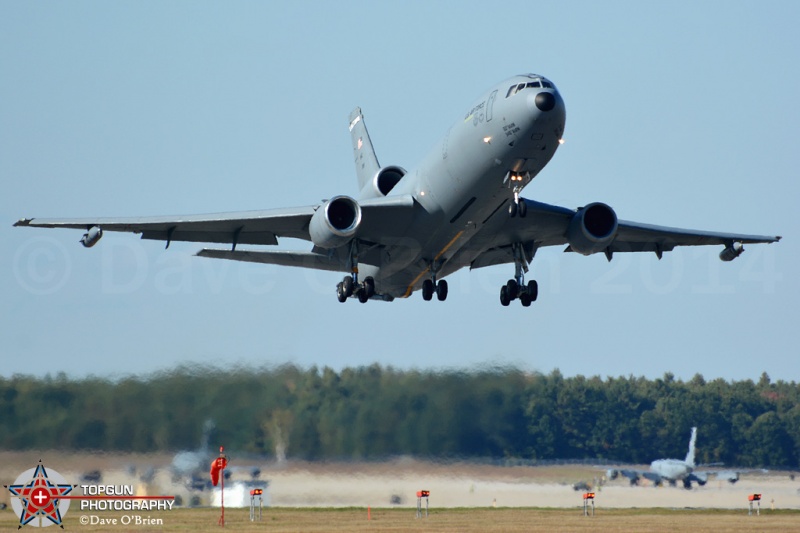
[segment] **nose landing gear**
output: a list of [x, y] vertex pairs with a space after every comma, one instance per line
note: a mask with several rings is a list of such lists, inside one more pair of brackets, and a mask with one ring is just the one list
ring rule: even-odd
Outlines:
[[520, 194], [525, 184], [530, 181], [531, 177], [529, 172], [524, 173], [513, 172], [509, 172], [506, 179], [509, 188], [511, 188], [513, 193], [513, 202], [509, 205], [508, 212], [511, 218], [518, 216], [523, 219], [527, 213], [527, 205], [523, 199], [520, 199]]

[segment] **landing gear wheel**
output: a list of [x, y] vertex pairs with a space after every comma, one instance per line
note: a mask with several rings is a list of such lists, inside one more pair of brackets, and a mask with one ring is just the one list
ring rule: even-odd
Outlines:
[[352, 296], [354, 288], [354, 279], [350, 276], [346, 276], [343, 280], [342, 284], [345, 296], [348, 297]]
[[370, 298], [375, 295], [375, 283], [373, 277], [367, 277], [364, 281], [363, 288], [367, 295], [367, 298]]
[[436, 294], [439, 301], [445, 301], [447, 297], [448, 293], [448, 283], [444, 280], [440, 280], [436, 286]]
[[519, 217], [523, 218], [526, 216], [527, 210], [527, 205], [524, 200], [519, 201], [518, 209]]
[[341, 282], [337, 284], [336, 288], [337, 298], [340, 303], [344, 303], [346, 301], [347, 297], [344, 290], [343, 283]]
[[501, 305], [506, 306], [510, 305], [510, 299], [508, 295], [507, 288], [505, 285], [501, 287], [500, 294], [500, 301]]
[[366, 293], [368, 292], [362, 288], [362, 289], [358, 291], [357, 295], [359, 302], [363, 304], [367, 302], [370, 296]]
[[433, 295], [434, 289], [433, 281], [431, 279], [427, 279], [423, 281], [422, 288], [422, 296], [425, 301], [430, 301]]
[[526, 292], [524, 292], [520, 294], [519, 298], [520, 302], [523, 307], [529, 307], [531, 304], [531, 300], [530, 295]]
[[537, 300], [538, 296], [538, 283], [534, 280], [530, 280], [527, 285], [527, 292], [532, 302]]
[[512, 202], [509, 206], [508, 210], [509, 216], [509, 217], [513, 218], [517, 215], [518, 207], [516, 203]]
[[510, 300], [516, 299], [519, 294], [519, 284], [514, 280], [510, 278], [506, 285], [507, 294]]

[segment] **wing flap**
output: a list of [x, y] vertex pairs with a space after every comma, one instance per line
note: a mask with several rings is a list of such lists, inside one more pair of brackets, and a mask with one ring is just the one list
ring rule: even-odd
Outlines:
[[326, 255], [309, 252], [275, 250], [276, 251], [237, 251], [213, 249], [203, 249], [198, 252], [196, 256], [248, 262], [286, 266], [338, 272], [348, 272], [348, 267], [339, 255]]

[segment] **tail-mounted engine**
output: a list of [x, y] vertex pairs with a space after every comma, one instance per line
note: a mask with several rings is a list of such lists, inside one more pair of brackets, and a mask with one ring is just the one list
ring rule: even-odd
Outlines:
[[345, 244], [354, 238], [361, 220], [361, 209], [356, 200], [347, 196], [338, 196], [329, 200], [314, 213], [309, 224], [309, 231], [312, 242], [317, 246], [328, 249], [336, 248]]
[[366, 184], [361, 192], [361, 198], [386, 197], [397, 184], [406, 174], [406, 170], [398, 166], [388, 166], [379, 169], [370, 181]]
[[616, 236], [618, 225], [618, 220], [616, 214], [612, 208], [605, 204], [599, 202], [590, 204], [578, 210], [569, 223], [566, 236], [572, 250], [583, 255], [589, 255], [604, 251], [613, 241]]

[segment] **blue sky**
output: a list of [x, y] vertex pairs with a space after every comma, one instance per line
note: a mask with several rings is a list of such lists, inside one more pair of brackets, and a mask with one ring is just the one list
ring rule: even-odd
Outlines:
[[[755, 379], [765, 370], [775, 379], [800, 381], [795, 334], [799, 316], [797, 178], [800, 71], [799, 3], [793, 2], [503, 2], [456, 2], [79, 2], [61, 3], [5, 2], [0, 5], [0, 234], [5, 252], [0, 257], [2, 375], [66, 372], [70, 376], [144, 374], [180, 364], [344, 366], [378, 363], [404, 368], [468, 368], [509, 364], [544, 373], [558, 367], [564, 374], [660, 376]], [[206, 213], [304, 205], [338, 194], [357, 194], [346, 120], [352, 107], [361, 106], [381, 163], [411, 167], [484, 90], [504, 78], [529, 71], [546, 75], [557, 84], [567, 105], [566, 143], [524, 193], [525, 197], [571, 207], [605, 201], [624, 219], [689, 228], [785, 236], [779, 245], [750, 246], [736, 262], [721, 263], [716, 247], [675, 251], [659, 262], [653, 254], [582, 257], [555, 249], [540, 250], [532, 267], [541, 295], [531, 308], [499, 306], [499, 286], [513, 274], [511, 265], [452, 275], [447, 303], [424, 302], [419, 295], [392, 303], [338, 304], [333, 292], [338, 274], [194, 258], [196, 244], [146, 242], [126, 234], [108, 234], [89, 251], [78, 245], [79, 231], [11, 228], [20, 217], [126, 216]], [[285, 241], [281, 247], [306, 249], [305, 243]]]

